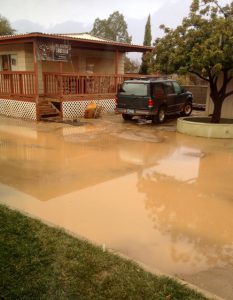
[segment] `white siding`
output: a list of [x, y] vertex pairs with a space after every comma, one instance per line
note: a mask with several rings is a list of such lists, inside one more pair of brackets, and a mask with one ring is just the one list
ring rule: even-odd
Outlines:
[[13, 55], [16, 60], [16, 66], [14, 66], [14, 71], [25, 71], [25, 54], [24, 45], [22, 44], [19, 44], [15, 45], [0, 45], [0, 55]]

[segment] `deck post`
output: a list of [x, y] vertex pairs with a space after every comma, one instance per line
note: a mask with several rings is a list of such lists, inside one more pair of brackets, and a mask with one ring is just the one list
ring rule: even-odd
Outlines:
[[63, 70], [63, 64], [60, 60], [59, 64], [59, 68], [60, 74], [59, 78], [60, 76], [59, 81], [60, 88], [59, 91], [60, 99], [62, 99], [63, 93], [63, 80], [62, 76]]
[[37, 51], [37, 45], [36, 40], [33, 40], [33, 57], [34, 65], [35, 83], [35, 93], [36, 111], [36, 118], [38, 122], [39, 118], [39, 83], [38, 68]]
[[118, 82], [118, 73], [119, 57], [119, 52], [117, 49], [115, 52], [115, 92], [117, 92]]

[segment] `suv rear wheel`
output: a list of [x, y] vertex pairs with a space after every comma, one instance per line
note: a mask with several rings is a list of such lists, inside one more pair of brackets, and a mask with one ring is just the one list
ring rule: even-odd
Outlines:
[[157, 115], [153, 116], [152, 121], [152, 122], [156, 124], [160, 124], [164, 122], [166, 117], [166, 110], [165, 106], [161, 106], [158, 111]]
[[133, 116], [131, 115], [126, 114], [122, 114], [122, 116], [125, 121], [129, 121], [132, 120]]

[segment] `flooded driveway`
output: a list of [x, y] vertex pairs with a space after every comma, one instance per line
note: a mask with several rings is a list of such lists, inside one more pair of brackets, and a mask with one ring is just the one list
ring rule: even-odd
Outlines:
[[84, 120], [76, 126], [56, 123], [38, 123], [0, 117], [0, 202], [24, 211], [49, 222], [56, 224], [93, 241], [125, 254], [152, 267], [184, 279], [227, 299], [232, 299], [233, 289], [233, 141], [190, 137], [175, 132], [176, 120], [171, 121], [162, 126], [155, 126], [150, 124], [124, 123], [119, 116], [107, 116], [99, 120]]

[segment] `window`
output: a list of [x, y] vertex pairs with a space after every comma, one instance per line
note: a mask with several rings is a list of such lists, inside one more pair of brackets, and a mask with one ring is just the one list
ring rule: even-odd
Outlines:
[[175, 91], [176, 94], [181, 94], [182, 92], [182, 90], [180, 86], [177, 82], [173, 82], [173, 84]]
[[17, 54], [8, 54], [4, 55], [0, 55], [0, 71], [16, 71], [17, 69]]
[[124, 83], [121, 88], [120, 91], [121, 94], [128, 95], [143, 96], [147, 96], [148, 94], [148, 84], [142, 83]]
[[163, 85], [162, 83], [157, 83], [153, 85], [152, 90], [152, 95], [156, 98], [154, 99], [163, 100], [165, 98], [165, 94], [164, 90]]
[[4, 71], [10, 71], [11, 69], [11, 55], [1, 55], [1, 70]]
[[164, 82], [165, 90], [168, 95], [170, 94], [174, 94], [174, 89], [172, 83], [173, 82]]

